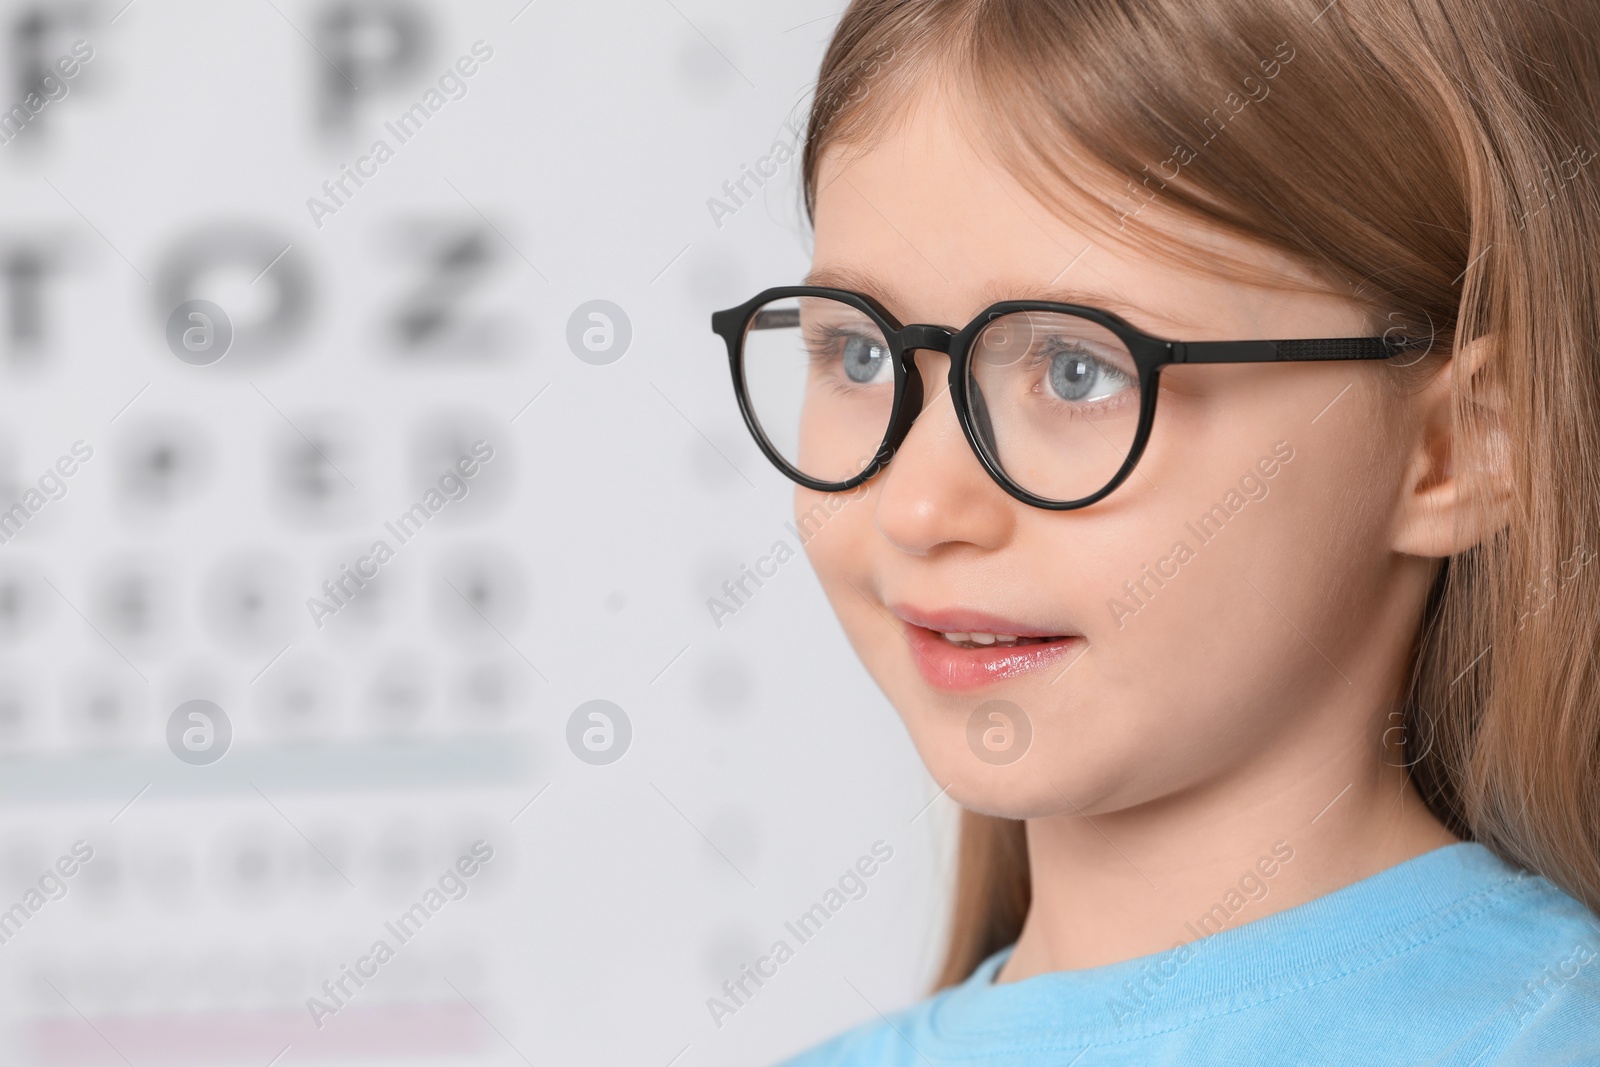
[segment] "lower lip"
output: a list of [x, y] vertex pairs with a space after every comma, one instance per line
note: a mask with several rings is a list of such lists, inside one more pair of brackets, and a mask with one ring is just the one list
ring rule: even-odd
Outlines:
[[1040, 669], [1082, 649], [1086, 642], [1083, 637], [1071, 636], [1033, 644], [1008, 646], [994, 645], [969, 648], [952, 644], [940, 634], [919, 626], [906, 624], [905, 628], [917, 667], [927, 681], [936, 688], [948, 691], [968, 691]]

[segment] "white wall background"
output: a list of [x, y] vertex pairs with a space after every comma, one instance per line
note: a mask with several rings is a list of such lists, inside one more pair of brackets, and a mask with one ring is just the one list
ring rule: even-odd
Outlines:
[[[705, 601], [788, 532], [790, 488], [746, 439], [709, 312], [802, 276], [809, 262], [794, 163], [719, 227], [706, 203], [802, 118], [839, 2], [420, 0], [63, 0], [0, 4], [0, 108], [22, 102], [44, 63], [87, 41], [94, 56], [0, 153], [0, 508], [18, 499], [78, 440], [94, 454], [0, 551], [0, 908], [24, 906], [0, 952], [0, 1062], [17, 1065], [346, 1063], [724, 1065], [766, 1063], [920, 997], [939, 955], [953, 811], [918, 763], [897, 718], [851, 654], [804, 560], [789, 563], [718, 629]], [[496, 458], [329, 623], [314, 627], [305, 602], [480, 437]], [[478, 838], [495, 848], [492, 861], [320, 1029], [305, 1003]], [[368, 145], [479, 39], [494, 56], [332, 216], [315, 225], [305, 201]], [[164, 334], [176, 298], [199, 296], [221, 305], [238, 331], [232, 351], [209, 367], [175, 359]], [[221, 706], [235, 734], [221, 761], [192, 767], [167, 748], [168, 716], [196, 697]], [[800, 946], [784, 928], [880, 838], [895, 855], [812, 941]], [[590, 766], [568, 750], [567, 718], [592, 698], [619, 704], [634, 730], [623, 759]], [[592, 366], [568, 348], [568, 317], [595, 298], [623, 309], [633, 337], [621, 359]], [[798, 951], [736, 1014], [715, 1026], [705, 1001], [780, 937]], [[79, 839], [95, 850], [57, 899], [29, 912], [26, 892]], [[414, 58], [396, 61], [395, 18], [419, 25]]]

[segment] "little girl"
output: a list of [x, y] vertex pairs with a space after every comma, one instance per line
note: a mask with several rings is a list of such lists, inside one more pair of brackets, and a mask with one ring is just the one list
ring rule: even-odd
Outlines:
[[801, 1065], [1600, 1064], [1600, 567], [1600, 167], [1600, 6], [1592, 0], [855, 0], [825, 57], [804, 151], [806, 201], [816, 236], [807, 284], [768, 290], [712, 319], [727, 341], [742, 415], [766, 456], [794, 482], [810, 560], [855, 649], [898, 711], [934, 779], [965, 809], [949, 949], [932, 999], [861, 1027], [792, 1061]]

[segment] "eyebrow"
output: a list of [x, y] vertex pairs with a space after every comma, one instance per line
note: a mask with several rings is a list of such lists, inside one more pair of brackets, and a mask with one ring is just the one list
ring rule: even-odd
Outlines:
[[[1013, 287], [990, 282], [982, 291], [984, 307], [1006, 300], [1032, 300], [1089, 306], [1111, 312], [1136, 323], [1149, 322], [1185, 329], [1190, 327], [1179, 320], [1131, 303], [1116, 295], [1094, 289], [1032, 285]], [[876, 275], [864, 269], [841, 266], [816, 269], [806, 275], [802, 284], [856, 291], [872, 296], [887, 307], [905, 306], [892, 288]]]
[[812, 269], [802, 280], [803, 285], [851, 290], [871, 296], [887, 306], [892, 306], [898, 303], [892, 288], [870, 272], [854, 268], [841, 266], [837, 267]]

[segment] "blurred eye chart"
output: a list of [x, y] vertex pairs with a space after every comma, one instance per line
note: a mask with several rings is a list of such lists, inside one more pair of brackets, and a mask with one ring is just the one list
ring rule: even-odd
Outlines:
[[741, 424], [710, 312], [805, 274], [810, 237], [798, 199], [805, 117], [837, 4], [808, 1], [59, 0], [0, 4], [0, 1009], [0, 1063], [22, 1067], [349, 1064], [615, 1064], [686, 1067], [768, 1063], [919, 997], [938, 959], [955, 808], [921, 768], [900, 724], [846, 644], [792, 529], [792, 487], [764, 462]]

